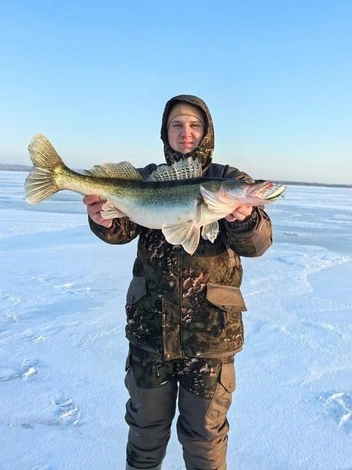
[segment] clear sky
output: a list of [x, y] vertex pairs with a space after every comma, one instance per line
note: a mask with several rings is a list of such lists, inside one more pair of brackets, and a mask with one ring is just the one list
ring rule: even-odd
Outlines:
[[88, 168], [97, 163], [128, 160], [136, 166], [164, 160], [159, 133], [161, 116], [165, 102], [172, 96], [182, 93], [196, 94], [206, 101], [213, 115], [216, 137], [214, 161], [231, 164], [258, 178], [352, 184], [352, 0], [201, 0], [168, 2], [164, 0], [94, 1], [5, 0], [1, 2], [0, 27], [0, 162], [30, 164], [27, 147], [32, 136], [39, 132], [47, 136], [70, 167]]

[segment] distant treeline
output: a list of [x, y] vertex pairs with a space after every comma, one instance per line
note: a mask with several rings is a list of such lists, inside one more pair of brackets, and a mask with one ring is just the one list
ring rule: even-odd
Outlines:
[[308, 186], [330, 187], [345, 188], [352, 188], [352, 184], [331, 184], [325, 183], [305, 182], [287, 181], [283, 181], [281, 180], [279, 181], [274, 181], [275, 183], [280, 184], [289, 185]]
[[24, 171], [26, 172], [31, 171], [32, 167], [32, 166], [16, 164], [6, 164], [0, 163], [0, 171]]
[[[306, 182], [286, 181], [274, 181], [275, 183], [280, 184], [292, 185], [307, 186], [331, 187], [344, 188], [352, 188], [352, 184], [348, 185], [344, 184], [338, 184], [316, 183]], [[27, 172], [31, 171], [32, 167], [27, 165], [11, 164], [4, 164], [0, 163], [0, 171], [14, 171]]]

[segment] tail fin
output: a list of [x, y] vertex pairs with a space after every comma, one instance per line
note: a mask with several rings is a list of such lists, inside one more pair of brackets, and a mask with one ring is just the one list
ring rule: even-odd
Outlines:
[[31, 204], [36, 204], [46, 199], [61, 189], [57, 183], [56, 179], [58, 175], [58, 170], [66, 168], [64, 163], [51, 144], [43, 134], [36, 134], [32, 139], [28, 147], [29, 155], [33, 163], [34, 167], [30, 174], [27, 177], [25, 183], [25, 191], [26, 201]]

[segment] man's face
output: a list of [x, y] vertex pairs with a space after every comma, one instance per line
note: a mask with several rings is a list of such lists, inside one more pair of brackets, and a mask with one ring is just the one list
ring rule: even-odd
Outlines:
[[169, 123], [168, 130], [168, 140], [170, 147], [174, 150], [184, 154], [191, 152], [197, 148], [201, 142], [204, 136], [204, 123], [196, 117], [191, 115], [182, 114], [182, 115], [177, 116]]

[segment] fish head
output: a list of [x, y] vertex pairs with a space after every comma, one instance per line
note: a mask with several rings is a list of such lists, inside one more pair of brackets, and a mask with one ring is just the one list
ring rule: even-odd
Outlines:
[[274, 201], [285, 192], [286, 187], [284, 185], [279, 186], [270, 181], [256, 181], [252, 183], [248, 183], [244, 181], [236, 180], [229, 180], [224, 183], [223, 187], [225, 192], [231, 197], [237, 200], [243, 204], [257, 205], [269, 203]]

